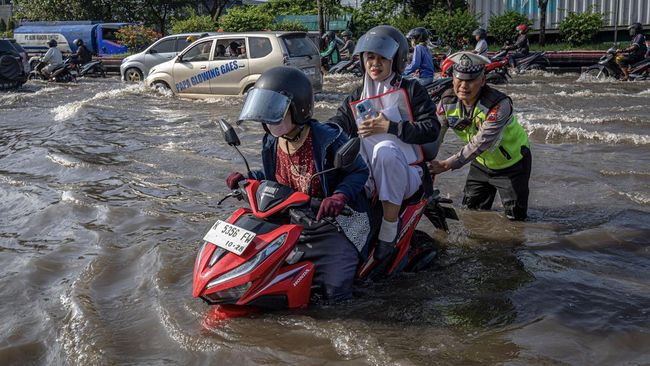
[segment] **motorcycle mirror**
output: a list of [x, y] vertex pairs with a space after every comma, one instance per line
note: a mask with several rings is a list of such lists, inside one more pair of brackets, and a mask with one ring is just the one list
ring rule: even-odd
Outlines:
[[241, 143], [233, 127], [224, 119], [220, 119], [218, 124], [222, 131], [224, 140], [231, 146], [239, 146]]
[[360, 149], [360, 138], [352, 138], [337, 150], [334, 159], [334, 168], [339, 169], [346, 169], [353, 165], [354, 162], [359, 153]]

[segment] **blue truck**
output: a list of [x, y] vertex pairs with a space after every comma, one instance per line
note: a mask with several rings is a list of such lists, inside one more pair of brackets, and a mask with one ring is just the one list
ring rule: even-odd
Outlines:
[[77, 48], [73, 41], [80, 38], [94, 55], [105, 56], [127, 53], [127, 47], [120, 44], [116, 37], [116, 33], [122, 27], [129, 25], [133, 25], [136, 23], [106, 23], [91, 21], [53, 21], [51, 22], [23, 22], [14, 31], [14, 37], [19, 44], [29, 53], [44, 53], [48, 50], [47, 42], [51, 39], [55, 39], [59, 45], [57, 47], [63, 52], [76, 52]]

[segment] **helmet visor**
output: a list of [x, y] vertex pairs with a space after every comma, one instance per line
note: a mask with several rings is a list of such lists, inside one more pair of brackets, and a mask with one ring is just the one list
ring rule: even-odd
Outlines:
[[355, 47], [354, 54], [360, 54], [364, 52], [372, 52], [378, 54], [387, 59], [392, 61], [399, 47], [398, 42], [386, 35], [381, 35], [366, 33], [361, 38]]
[[238, 123], [245, 121], [253, 121], [272, 125], [281, 123], [291, 103], [291, 98], [280, 93], [271, 90], [252, 88], [247, 95], [242, 110], [238, 119]]

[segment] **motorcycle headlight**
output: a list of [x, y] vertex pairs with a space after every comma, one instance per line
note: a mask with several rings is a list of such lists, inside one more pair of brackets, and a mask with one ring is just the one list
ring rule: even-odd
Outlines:
[[248, 290], [251, 286], [253, 282], [248, 282], [244, 284], [233, 288], [228, 289], [212, 294], [206, 295], [207, 300], [212, 303], [222, 303], [235, 302], [239, 300]]
[[262, 263], [267, 258], [277, 250], [284, 242], [287, 236], [286, 232], [271, 242], [261, 251], [248, 261], [208, 283], [207, 288], [210, 288], [227, 281], [250, 272]]

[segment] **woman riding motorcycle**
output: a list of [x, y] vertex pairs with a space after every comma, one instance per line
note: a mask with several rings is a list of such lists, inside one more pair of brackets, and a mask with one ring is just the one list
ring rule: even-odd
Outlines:
[[411, 63], [405, 68], [404, 75], [411, 76], [423, 85], [427, 85], [433, 81], [434, 67], [432, 56], [426, 44], [428, 37], [428, 32], [425, 28], [419, 27], [410, 30], [407, 34], [406, 38], [411, 41], [411, 45], [414, 50]]
[[[435, 107], [424, 87], [415, 80], [402, 77], [407, 62], [408, 44], [406, 37], [394, 27], [383, 25], [371, 29], [359, 39], [354, 54], [361, 57], [364, 74], [364, 84], [347, 97], [334, 116], [328, 121], [338, 124], [351, 137], [362, 136], [361, 152], [370, 168], [371, 178], [366, 184], [366, 190], [380, 201], [383, 212], [383, 219], [378, 220], [373, 214], [373, 222], [381, 221], [378, 237], [378, 244], [374, 252], [375, 259], [381, 260], [389, 256], [393, 251], [397, 237], [400, 209], [403, 201], [421, 192], [422, 185], [426, 194], [432, 193], [432, 183], [423, 161], [435, 157], [435, 152], [422, 151], [420, 144], [434, 143], [441, 128], [435, 114]], [[374, 115], [356, 117], [352, 107], [361, 100], [373, 100], [385, 103], [376, 109]], [[406, 116], [401, 112], [405, 109], [409, 112]]]
[[517, 59], [525, 57], [529, 54], [529, 44], [528, 35], [529, 27], [525, 24], [519, 24], [516, 28], [519, 34], [517, 39], [514, 44], [507, 46], [503, 47], [504, 50], [516, 50], [516, 52], [508, 55], [510, 66], [515, 69]]
[[[351, 298], [352, 286], [359, 258], [357, 250], [349, 238], [356, 228], [368, 226], [366, 214], [355, 215], [366, 223], [361, 222], [350, 227], [336, 227], [328, 220], [320, 219], [339, 216], [346, 204], [358, 212], [366, 212], [367, 202], [364, 192], [364, 185], [368, 178], [368, 169], [362, 158], [358, 155], [351, 167], [333, 171], [317, 177], [311, 184], [309, 178], [314, 174], [333, 167], [334, 154], [348, 139], [341, 129], [334, 124], [320, 123], [312, 118], [314, 103], [311, 83], [302, 71], [296, 68], [282, 66], [269, 69], [262, 74], [248, 93], [238, 121], [251, 121], [261, 123], [266, 133], [263, 139], [262, 154], [263, 172], [255, 172], [251, 178], [271, 180], [314, 197], [323, 199], [316, 217], [317, 223], [312, 227], [304, 226], [303, 237], [309, 237], [308, 243], [300, 244], [299, 248], [304, 254], [302, 259], [312, 261], [315, 265], [314, 283], [322, 289], [324, 297], [331, 302]], [[226, 181], [229, 188], [235, 189], [245, 177], [240, 173], [234, 172], [229, 175]], [[365, 234], [362, 239], [365, 244]]]

